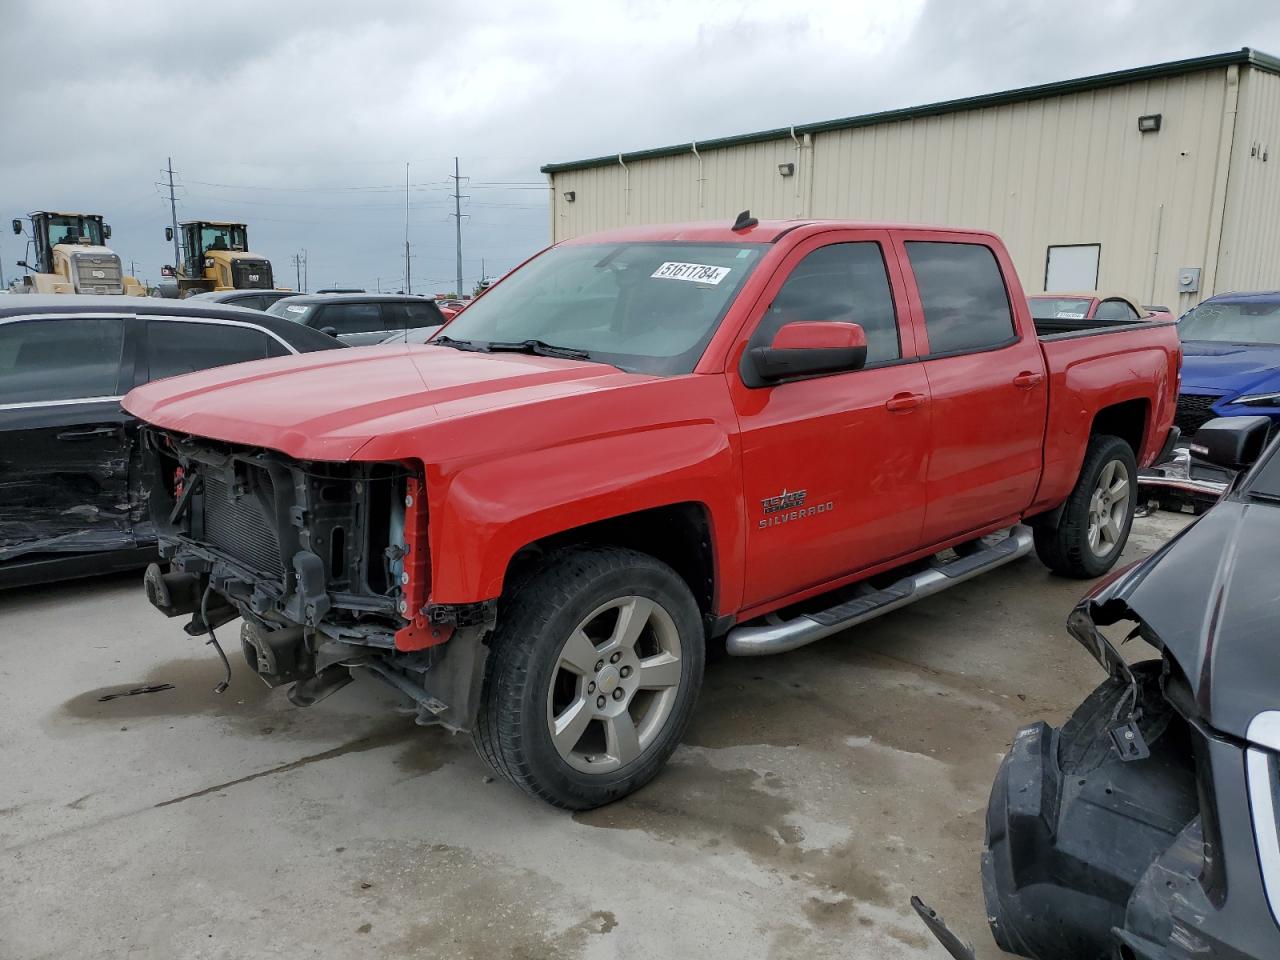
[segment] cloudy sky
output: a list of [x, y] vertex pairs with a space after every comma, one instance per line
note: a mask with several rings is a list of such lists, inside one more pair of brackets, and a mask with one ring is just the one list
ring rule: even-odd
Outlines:
[[[281, 285], [294, 285], [293, 254], [307, 250], [310, 287], [334, 284], [401, 289], [404, 284], [406, 162], [414, 292], [447, 290], [454, 286], [453, 157], [461, 158], [465, 284], [503, 272], [548, 242], [547, 187], [539, 165], [924, 103], [1250, 46], [1280, 55], [1280, 5], [1271, 0], [1108, 0], [785, 0], [684, 0], [437, 3], [426, 0], [221, 1], [200, 14], [191, 4], [128, 1], [67, 6], [32, 0], [4, 0], [0, 31], [0, 86], [7, 106], [0, 163], [0, 211], [5, 221], [38, 208], [100, 212], [114, 228], [114, 249], [152, 281], [173, 252], [162, 236], [170, 217], [163, 168], [171, 155], [178, 184], [178, 217], [247, 220], [253, 249], [270, 257]], [[24, 249], [7, 229], [0, 241], [6, 281]]]

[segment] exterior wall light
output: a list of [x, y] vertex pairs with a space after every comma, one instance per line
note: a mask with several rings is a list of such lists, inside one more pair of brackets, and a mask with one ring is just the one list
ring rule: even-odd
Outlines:
[[789, 177], [793, 175], [795, 171], [795, 164], [791, 162], [778, 163], [778, 171], [780, 176], [785, 177]]
[[564, 200], [571, 203], [575, 201], [576, 197], [576, 191], [565, 191], [563, 194]]
[[1140, 132], [1145, 133], [1158, 132], [1161, 128], [1162, 118], [1162, 114], [1143, 115], [1138, 118], [1138, 128]]

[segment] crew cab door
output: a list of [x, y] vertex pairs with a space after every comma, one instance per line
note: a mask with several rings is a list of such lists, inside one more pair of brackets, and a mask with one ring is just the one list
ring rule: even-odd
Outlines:
[[1042, 351], [1029, 321], [1021, 329], [1011, 303], [1026, 302], [1010, 261], [980, 236], [928, 231], [894, 231], [912, 303], [912, 313], [931, 400], [930, 447], [923, 543], [933, 544], [1007, 519], [1011, 522], [1031, 504], [1041, 473], [1047, 404], [1047, 386]]
[[132, 377], [132, 340], [124, 316], [36, 315], [0, 321], [0, 563], [26, 556], [92, 552], [134, 547], [134, 511], [128, 488], [133, 419], [120, 408], [120, 396]]
[[930, 415], [927, 380], [919, 364], [903, 284], [885, 231], [836, 231], [811, 238], [791, 252], [771, 280], [744, 331], [747, 342], [734, 356], [757, 345], [769, 345], [782, 324], [804, 320], [860, 323], [869, 343], [865, 368], [752, 388], [745, 384], [739, 368], [729, 370], [730, 389], [739, 420], [747, 532], [744, 608], [813, 587], [907, 552], [918, 545], [924, 513]]

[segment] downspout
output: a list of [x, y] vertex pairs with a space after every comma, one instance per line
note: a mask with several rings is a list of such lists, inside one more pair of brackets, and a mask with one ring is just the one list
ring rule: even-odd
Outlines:
[[629, 221], [630, 213], [630, 184], [629, 169], [623, 159], [623, 154], [619, 153], [617, 159], [618, 164], [621, 166], [624, 172], [624, 221]]
[[795, 146], [795, 158], [794, 165], [795, 187], [793, 209], [793, 216], [797, 218], [802, 217], [800, 196], [801, 180], [803, 176], [802, 157], [802, 142], [796, 136], [793, 125], [789, 127], [791, 138]]
[[704, 199], [703, 186], [704, 182], [703, 173], [703, 162], [697, 148], [696, 141], [691, 143], [692, 152], [697, 161], [698, 167], [697, 173], [698, 195], [698, 206], [701, 210], [704, 205]]
[[[1215, 295], [1225, 215], [1230, 167], [1237, 114], [1240, 76], [1238, 65], [1227, 66], [1226, 77], [1226, 89], [1216, 164], [1203, 276], [1199, 298]], [[1179, 309], [1186, 305], [1180, 302]]]

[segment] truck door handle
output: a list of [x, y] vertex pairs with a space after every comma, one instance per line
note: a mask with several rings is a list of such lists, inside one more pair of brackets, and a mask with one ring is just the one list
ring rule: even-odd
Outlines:
[[102, 426], [81, 430], [70, 430], [56, 434], [56, 439], [68, 441], [84, 440], [102, 436], [113, 435], [119, 432], [120, 427], [112, 426]]
[[1042, 373], [1027, 371], [1023, 371], [1013, 378], [1013, 384], [1018, 387], [1024, 389], [1029, 389], [1034, 387], [1042, 381], [1044, 377]]
[[895, 395], [886, 402], [885, 407], [889, 412], [905, 412], [913, 410], [921, 406], [925, 401], [925, 396], [921, 394], [904, 392]]

